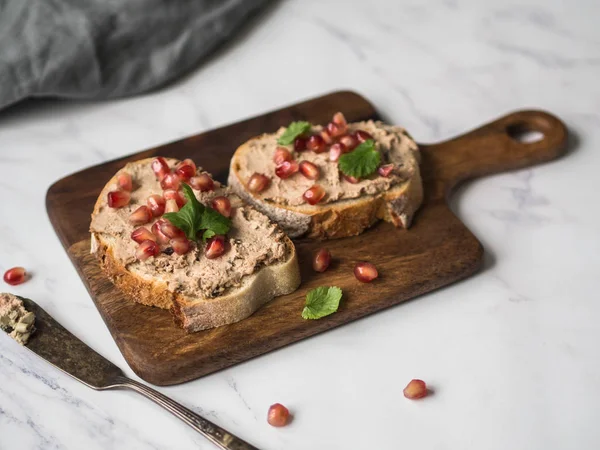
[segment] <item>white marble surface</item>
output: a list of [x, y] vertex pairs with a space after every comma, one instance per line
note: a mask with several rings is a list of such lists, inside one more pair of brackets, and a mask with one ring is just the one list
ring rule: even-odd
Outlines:
[[[512, 110], [528, 107], [546, 108], [565, 120], [575, 137], [572, 152], [559, 162], [470, 182], [453, 198], [453, 208], [486, 246], [486, 269], [471, 279], [371, 317], [185, 385], [159, 389], [264, 449], [596, 449], [600, 447], [600, 304], [599, 287], [600, 249], [597, 171], [600, 166], [600, 6], [597, 1], [513, 0], [502, 2], [466, 0], [390, 1], [286, 1], [275, 7], [239, 39], [186, 79], [161, 91], [138, 98], [92, 103], [34, 102], [0, 112], [0, 271], [21, 264], [35, 273], [30, 282], [8, 290], [35, 299], [70, 330], [132, 375], [52, 230], [44, 208], [45, 191], [53, 181], [82, 168], [337, 89], [353, 89], [368, 97], [391, 122], [402, 124], [421, 142], [443, 140]], [[91, 391], [23, 351], [9, 339], [0, 337], [0, 449], [212, 449], [210, 443], [135, 393]], [[267, 408], [273, 402], [285, 403], [296, 415], [292, 425], [283, 429], [270, 428], [265, 419]], [[403, 399], [402, 388], [413, 376], [427, 380], [436, 394], [419, 403]]]

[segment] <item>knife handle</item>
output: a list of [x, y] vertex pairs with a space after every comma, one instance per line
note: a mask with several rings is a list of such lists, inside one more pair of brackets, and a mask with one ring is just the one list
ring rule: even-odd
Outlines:
[[172, 414], [180, 419], [212, 442], [218, 447], [223, 450], [260, 450], [246, 442], [180, 404], [170, 398], [151, 388], [141, 383], [123, 376], [119, 376], [114, 385], [116, 387], [121, 387], [130, 389], [139, 393], [161, 406]]

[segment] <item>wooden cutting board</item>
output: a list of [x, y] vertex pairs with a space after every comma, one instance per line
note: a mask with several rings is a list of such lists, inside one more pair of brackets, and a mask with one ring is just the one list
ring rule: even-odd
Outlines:
[[[521, 111], [513, 113], [456, 138], [437, 144], [421, 145], [425, 199], [410, 230], [400, 230], [382, 222], [360, 236], [324, 242], [296, 241], [302, 274], [302, 284], [296, 292], [273, 300], [247, 319], [235, 324], [189, 335], [174, 325], [168, 311], [142, 306], [127, 300], [101, 272], [96, 261], [89, 253], [90, 243], [88, 232], [90, 217], [97, 196], [108, 179], [127, 162], [156, 155], [193, 159], [222, 182], [226, 182], [230, 158], [237, 147], [249, 138], [264, 132], [272, 132], [294, 120], [307, 120], [314, 123], [326, 123], [336, 111], [342, 111], [350, 122], [378, 117], [374, 107], [365, 99], [353, 92], [337, 92], [270, 113], [92, 167], [62, 179], [51, 186], [47, 194], [47, 209], [51, 222], [124, 357], [136, 374], [148, 382], [158, 385], [171, 385], [194, 379], [384, 309], [469, 276], [481, 268], [483, 249], [481, 244], [448, 207], [448, 198], [458, 183], [470, 178], [528, 166], [557, 158], [566, 148], [567, 130], [559, 119], [542, 111]], [[320, 320], [308, 321], [301, 318], [306, 291], [321, 285], [337, 285], [343, 289], [344, 297], [338, 312]], [[378, 268], [381, 277], [369, 284], [361, 284], [353, 277], [353, 265], [360, 260], [372, 261]], [[311, 268], [311, 254], [323, 245], [330, 249], [335, 261], [327, 272], [318, 275]], [[543, 140], [533, 143], [521, 143], [515, 137], [524, 130], [536, 130], [543, 133]]]

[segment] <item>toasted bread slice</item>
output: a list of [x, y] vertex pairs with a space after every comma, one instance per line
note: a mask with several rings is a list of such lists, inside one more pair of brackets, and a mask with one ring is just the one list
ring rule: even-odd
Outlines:
[[[249, 316], [262, 305], [275, 297], [295, 291], [301, 282], [295, 246], [276, 224], [250, 206], [245, 204], [227, 188], [215, 181], [215, 190], [208, 192], [193, 191], [201, 203], [208, 204], [215, 196], [226, 196], [232, 204], [232, 227], [229, 233], [229, 249], [217, 259], [206, 258], [204, 242], [192, 243], [190, 251], [184, 255], [178, 255], [169, 250], [169, 243], [161, 245], [162, 252], [142, 262], [135, 257], [138, 244], [131, 239], [131, 232], [138, 227], [128, 223], [129, 214], [144, 204], [149, 194], [162, 194], [162, 190], [151, 169], [152, 158], [127, 164], [108, 182], [100, 194], [93, 211], [91, 225], [91, 250], [98, 258], [103, 271], [129, 299], [142, 304], [171, 310], [176, 323], [190, 333], [239, 321]], [[118, 209], [108, 207], [107, 195], [118, 188], [118, 175], [128, 173], [134, 181], [130, 204]], [[165, 158], [170, 168], [174, 167], [179, 161]], [[156, 218], [145, 226], [149, 231]]]
[[[422, 183], [419, 168], [419, 152], [416, 144], [404, 129], [379, 122], [368, 121], [347, 125], [350, 136], [360, 130], [368, 132], [372, 137], [385, 165], [391, 164], [391, 172], [384, 176], [377, 173], [363, 180], [349, 180], [340, 173], [336, 161], [332, 161], [328, 152], [294, 151], [294, 146], [286, 146], [297, 162], [308, 161], [316, 165], [320, 171], [320, 178], [314, 181], [304, 177], [301, 171], [285, 179], [279, 178], [275, 172], [274, 153], [279, 146], [277, 141], [285, 129], [280, 129], [277, 133], [261, 135], [245, 143], [237, 149], [232, 159], [228, 184], [239, 196], [278, 223], [291, 238], [303, 236], [320, 239], [337, 238], [358, 235], [381, 219], [391, 222], [397, 227], [408, 228], [415, 212], [422, 203], [423, 195]], [[302, 199], [302, 194], [314, 184], [318, 184], [325, 189], [326, 195], [320, 203], [311, 206]], [[270, 185], [260, 193], [252, 192], [247, 188], [249, 179], [255, 173], [266, 175], [270, 180]], [[325, 132], [321, 126], [313, 126], [310, 133], [318, 135]]]

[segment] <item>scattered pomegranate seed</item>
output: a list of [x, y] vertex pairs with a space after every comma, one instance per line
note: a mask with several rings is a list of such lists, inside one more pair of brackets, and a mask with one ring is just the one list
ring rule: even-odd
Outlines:
[[359, 130], [355, 132], [354, 135], [356, 138], [360, 143], [364, 142], [368, 140], [372, 140], [373, 138], [373, 136], [369, 133], [365, 131], [361, 130]]
[[289, 416], [289, 410], [284, 406], [279, 403], [271, 405], [268, 411], [268, 415], [267, 420], [270, 425], [276, 427], [282, 427], [288, 424]]
[[172, 199], [176, 201], [178, 207], [181, 208], [186, 202], [186, 200], [181, 191], [177, 191], [172, 189], [168, 189], [163, 192], [164, 199], [167, 201]]
[[139, 227], [134, 230], [131, 234], [131, 239], [138, 243], [142, 243], [143, 241], [148, 240], [156, 241], [157, 237], [149, 230], [145, 227]]
[[294, 150], [298, 152], [300, 152], [306, 150], [307, 146], [307, 139], [305, 138], [299, 137], [294, 140]]
[[189, 180], [190, 184], [193, 189], [198, 190], [202, 192], [213, 191], [215, 186], [213, 179], [206, 173], [199, 174], [200, 175], [193, 177]]
[[141, 206], [135, 210], [129, 217], [129, 222], [133, 225], [140, 225], [148, 223], [153, 218], [152, 213], [150, 209], [146, 206]]
[[123, 172], [117, 176], [117, 183], [120, 189], [128, 192], [132, 191], [133, 186], [132, 181], [131, 175], [129, 173]]
[[414, 400], [415, 399], [419, 399], [424, 397], [428, 395], [427, 387], [425, 382], [419, 379], [412, 379], [408, 384], [403, 391], [404, 396], [408, 399]]
[[152, 234], [155, 236], [157, 241], [161, 244], [168, 244], [170, 240], [170, 238], [163, 233], [161, 227], [164, 223], [168, 223], [171, 224], [165, 219], [160, 219], [152, 225], [151, 230]]
[[305, 201], [312, 205], [314, 205], [318, 203], [322, 200], [325, 195], [325, 190], [319, 185], [315, 184], [304, 193], [303, 197]]
[[154, 217], [158, 217], [164, 214], [166, 202], [164, 197], [157, 194], [155, 194], [148, 197], [147, 201], [147, 205], [151, 212]]
[[358, 140], [352, 135], [343, 135], [343, 136], [339, 138], [339, 142], [345, 146], [345, 152], [349, 152], [351, 151], [359, 145]]
[[306, 145], [307, 149], [315, 152], [316, 153], [321, 153], [325, 151], [326, 149], [326, 145], [324, 139], [319, 135], [312, 135], [308, 140]]
[[129, 204], [130, 200], [130, 193], [125, 191], [110, 191], [107, 196], [108, 206], [112, 208], [120, 208], [125, 206]]
[[169, 243], [170, 245], [173, 249], [176, 254], [181, 255], [186, 254], [190, 249], [190, 242], [187, 238], [183, 237], [184, 238], [175, 238], [170, 240]]
[[152, 256], [156, 256], [160, 253], [160, 249], [157, 243], [152, 240], [144, 240], [138, 247], [136, 251], [136, 256], [138, 260], [142, 261], [146, 260]]
[[275, 172], [278, 177], [284, 179], [288, 178], [299, 171], [299, 165], [297, 161], [291, 160], [293, 161], [285, 161], [281, 164], [276, 167]]
[[341, 127], [338, 124], [331, 122], [327, 124], [326, 129], [329, 134], [332, 138], [336, 138], [339, 137], [344, 134], [346, 130]]
[[164, 176], [164, 177], [160, 183], [163, 190], [167, 190], [171, 189], [176, 191], [180, 188], [181, 182], [181, 181], [178, 175], [174, 173], [169, 173]]
[[361, 282], [366, 283], [372, 281], [378, 277], [378, 272], [375, 266], [368, 262], [360, 262], [355, 265], [354, 270], [354, 274], [357, 279]]
[[223, 196], [219, 196], [212, 199], [211, 203], [211, 207], [222, 215], [226, 217], [231, 217], [231, 205], [230, 201], [227, 197]]
[[225, 237], [221, 235], [217, 235], [207, 240], [205, 254], [208, 259], [214, 259], [220, 256], [225, 253], [226, 249], [225, 244]]
[[394, 168], [394, 165], [392, 164], [385, 164], [387, 165], [383, 165], [378, 168], [378, 173], [383, 177], [389, 177], [392, 172]]
[[340, 142], [341, 143], [336, 143], [331, 146], [329, 152], [329, 160], [334, 162], [339, 160], [339, 158], [344, 152], [345, 154], [345, 145]]
[[345, 117], [342, 112], [338, 112], [334, 114], [332, 121], [339, 126], [343, 128], [347, 127], [347, 121]]
[[283, 147], [277, 147], [274, 153], [273, 157], [273, 161], [277, 167], [283, 163], [283, 162], [287, 161], [291, 161], [293, 159], [291, 153], [287, 148]]
[[323, 129], [320, 133], [320, 134], [324, 141], [327, 145], [331, 145], [334, 141], [334, 140], [326, 129]]
[[247, 185], [248, 190], [255, 193], [259, 193], [263, 191], [268, 187], [270, 183], [270, 179], [266, 176], [264, 174], [254, 173], [250, 178]]
[[27, 273], [23, 267], [13, 267], [4, 273], [3, 279], [7, 284], [15, 286], [24, 283], [27, 279]]
[[174, 199], [170, 199], [166, 201], [165, 212], [167, 213], [178, 212], [180, 208], [179, 207], [176, 200]]
[[185, 238], [185, 233], [180, 229], [175, 226], [167, 220], [165, 220], [159, 225], [162, 233], [170, 239], [181, 238]]
[[196, 169], [197, 171], [196, 165], [193, 160], [189, 159], [185, 159], [185, 160], [177, 164], [175, 168], [175, 172], [178, 176], [181, 181], [187, 181], [196, 174]]
[[360, 182], [360, 179], [355, 177], [343, 174], [342, 173], [342, 178], [346, 181], [352, 184], [356, 184], [356, 183]]
[[168, 165], [164, 158], [160, 157], [156, 157], [151, 163], [151, 167], [158, 181], [162, 181], [165, 176], [171, 172]]
[[331, 253], [326, 249], [320, 249], [315, 255], [313, 259], [313, 269], [317, 272], [324, 272], [329, 267], [331, 260]]
[[299, 169], [302, 174], [307, 178], [312, 180], [316, 180], [319, 178], [320, 174], [319, 168], [313, 163], [308, 161], [302, 161], [299, 165]]

